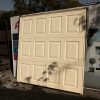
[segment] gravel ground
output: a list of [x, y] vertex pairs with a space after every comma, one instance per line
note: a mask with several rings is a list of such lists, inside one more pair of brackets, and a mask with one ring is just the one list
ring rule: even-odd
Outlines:
[[0, 70], [0, 100], [97, 100], [97, 99], [86, 96], [78, 95], [80, 94], [75, 94], [67, 92], [57, 90], [46, 88], [33, 85], [26, 84], [20, 83], [19, 84], [13, 76], [9, 67], [6, 67], [8, 68], [4, 68], [3, 70]]

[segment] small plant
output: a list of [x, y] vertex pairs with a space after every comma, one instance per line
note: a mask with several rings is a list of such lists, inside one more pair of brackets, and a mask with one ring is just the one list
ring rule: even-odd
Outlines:
[[94, 72], [94, 67], [93, 66], [96, 62], [97, 61], [93, 58], [91, 58], [90, 57], [89, 62], [91, 65], [89, 68], [90, 73], [91, 72]]

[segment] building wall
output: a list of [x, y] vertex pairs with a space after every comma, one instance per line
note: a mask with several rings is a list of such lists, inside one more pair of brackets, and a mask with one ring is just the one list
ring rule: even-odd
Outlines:
[[99, 71], [95, 69], [97, 68], [100, 68], [100, 50], [95, 49], [100, 47], [100, 42], [94, 42], [92, 46], [91, 47], [89, 54], [89, 58], [94, 58], [96, 61], [95, 65], [94, 63], [95, 72], [97, 72]]
[[[100, 79], [100, 53], [97, 54], [97, 52], [96, 47], [100, 47], [100, 42], [95, 42], [91, 45], [92, 46], [88, 48], [87, 53], [87, 57], [85, 71], [85, 75], [84, 73], [85, 77], [84, 81], [85, 85], [84, 86], [89, 88], [100, 89], [100, 80], [99, 82]], [[90, 71], [91, 64], [90, 66], [89, 60], [90, 58], [94, 58], [96, 61], [95, 65], [94, 63], [93, 65], [94, 71]], [[98, 52], [100, 52], [99, 50]], [[98, 68], [99, 70], [97, 70]]]

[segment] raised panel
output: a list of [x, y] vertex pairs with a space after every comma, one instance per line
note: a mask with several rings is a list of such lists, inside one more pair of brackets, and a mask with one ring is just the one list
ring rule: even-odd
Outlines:
[[78, 33], [80, 30], [80, 26], [79, 22], [80, 18], [79, 20], [80, 16], [78, 15], [71, 15], [73, 16], [70, 15], [68, 16], [66, 16], [67, 22], [66, 21], [67, 26], [66, 24], [67, 28], [66, 26], [67, 32], [75, 34], [79, 34]]
[[77, 42], [72, 42], [68, 41], [70, 42], [65, 42], [65, 59], [66, 59], [69, 60], [67, 59], [72, 60], [78, 60], [79, 56], [79, 43]]
[[44, 34], [46, 30], [45, 28], [46, 26], [45, 27], [46, 23], [46, 19], [41, 18], [39, 19], [40, 18], [36, 19], [36, 34]]
[[21, 78], [23, 81], [27, 81], [27, 80], [29, 77], [29, 72], [30, 64], [27, 64], [23, 63], [25, 64], [20, 64], [21, 71], [20, 75], [21, 73]]
[[44, 57], [45, 51], [45, 42], [43, 41], [36, 41], [35, 44], [35, 57]]
[[61, 34], [62, 28], [62, 17], [60, 17], [56, 16], [58, 17], [53, 17], [51, 18], [50, 29], [50, 34], [56, 34], [54, 33], [58, 34]]
[[32, 20], [24, 20], [23, 23], [23, 29], [22, 27], [23, 31], [24, 36], [26, 34], [30, 34], [32, 30], [31, 31], [32, 27]]
[[31, 52], [31, 46], [30, 42], [25, 42], [27, 41], [21, 43], [21, 54], [22, 58], [24, 56], [30, 56]]
[[78, 84], [78, 70], [76, 69], [69, 68], [68, 70], [66, 67], [64, 74], [64, 81], [63, 79], [64, 83], [64, 86], [67, 87], [75, 87], [76, 88]]
[[60, 73], [60, 69], [58, 68], [53, 69], [55, 70], [49, 71], [48, 72], [48, 82], [53, 85], [58, 85], [59, 84], [59, 80], [60, 76], [59, 77]]
[[32, 75], [33, 74], [32, 76], [34, 77], [32, 79], [38, 82], [41, 81], [43, 81], [43, 74], [44, 66], [42, 65], [34, 64], [33, 67], [32, 71], [33, 69], [32, 73], [33, 71]]
[[53, 58], [59, 59], [61, 55], [61, 42], [56, 42], [53, 41], [49, 42], [49, 58], [55, 59]]

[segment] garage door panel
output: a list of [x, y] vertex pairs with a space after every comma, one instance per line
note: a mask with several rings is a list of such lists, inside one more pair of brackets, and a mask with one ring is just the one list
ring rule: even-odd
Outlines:
[[39, 35], [43, 36], [42, 35], [53, 36], [57, 36], [61, 35], [60, 36], [75, 37], [78, 36], [76, 37], [81, 37], [83, 36], [84, 38], [85, 34], [84, 35], [85, 28], [86, 24], [85, 26], [85, 18], [86, 20], [85, 15], [84, 13], [79, 14], [81, 13], [77, 14], [72, 14], [68, 15], [68, 13], [60, 13], [58, 14], [51, 14], [47, 15], [46, 19], [45, 16], [41, 16], [40, 14], [40, 17], [36, 16], [34, 16], [36, 17], [32, 19], [35, 20], [35, 28], [33, 33], [35, 33], [35, 35]]
[[77, 80], [78, 74], [78, 70], [76, 69], [71, 68], [67, 68], [63, 71], [65, 71], [64, 74], [65, 72], [64, 77], [64, 86], [75, 87], [77, 87], [78, 83], [77, 82], [78, 78]]
[[49, 41], [49, 47], [48, 45], [49, 51], [48, 59], [49, 58], [50, 59], [60, 59], [61, 55], [61, 42], [59, 41]]
[[36, 35], [39, 34], [45, 34], [46, 32], [46, 18], [39, 18], [35, 20], [36, 22]]
[[65, 57], [63, 57], [67, 60], [69, 60], [74, 61], [72, 60], [77, 61], [78, 61], [79, 57], [79, 42], [70, 41], [66, 41], [68, 42], [65, 42]]
[[86, 19], [85, 21], [86, 14], [86, 10], [82, 10], [65, 11], [52, 13], [41, 14], [29, 16], [30, 17], [26, 16], [27, 17], [22, 16], [20, 21], [19, 48], [18, 59], [17, 80], [19, 81], [33, 84], [52, 88], [69, 91], [83, 94], [83, 72], [84, 68], [85, 42], [85, 28], [82, 27], [85, 27]]
[[84, 46], [85, 44], [84, 39], [80, 38], [67, 38], [65, 39], [64, 37], [63, 42], [63, 61], [66, 62], [64, 61], [69, 62], [77, 62], [82, 63], [82, 62], [84, 59], [84, 53], [85, 55], [84, 49], [85, 47]]
[[60, 80], [61, 82], [60, 77], [60, 66], [61, 68], [60, 64], [57, 63], [59, 62], [53, 62], [49, 63], [46, 64], [48, 64], [47, 69], [48, 67], [48, 77], [47, 86], [52, 88], [59, 89], [60, 89]]
[[22, 42], [21, 45], [22, 43], [21, 48], [21, 56], [30, 56], [31, 54], [30, 49], [31, 51], [30, 47], [31, 48], [30, 42]]
[[35, 84], [35, 85], [46, 86], [47, 82], [46, 78], [47, 80], [47, 76], [46, 67], [45, 63], [37, 62], [33, 62], [32, 69], [31, 67], [32, 73], [31, 71], [32, 78], [31, 82]]
[[66, 23], [65, 24], [66, 28], [64, 33], [69, 36], [76, 37], [81, 37], [79, 36], [84, 37], [85, 36], [84, 31], [86, 30], [85, 27], [86, 29], [86, 24], [85, 20], [86, 18], [86, 14], [84, 13], [81, 13], [77, 14], [71, 14], [67, 15], [69, 14], [65, 15], [66, 17], [65, 16]]
[[21, 28], [19, 30], [21, 34], [19, 37], [20, 39], [20, 37], [27, 38], [31, 38], [32, 36], [32, 31], [33, 21], [32, 17], [27, 17], [29, 18], [26, 17], [21, 19], [20, 20], [20, 26]]
[[47, 55], [46, 53], [47, 57], [47, 59], [46, 57], [47, 62], [54, 62], [55, 61], [60, 62], [60, 61], [62, 58], [62, 39], [60, 38], [48, 38], [47, 41]]
[[86, 35], [83, 33], [85, 29], [86, 23], [85, 22], [85, 18], [86, 20], [84, 13], [82, 15], [82, 13], [78, 15], [70, 15], [66, 16], [66, 33], [69, 35], [73, 35], [71, 36], [75, 35], [79, 35], [84, 36]]
[[23, 38], [21, 42], [19, 42], [19, 46], [20, 50], [18, 58], [19, 59], [21, 60], [22, 58], [31, 59], [32, 57], [31, 58], [32, 50], [32, 40], [23, 40]]
[[47, 18], [43, 16], [38, 17], [36, 16], [33, 18], [34, 22], [34, 28], [33, 32], [34, 34], [32, 35], [37, 36], [41, 35], [42, 36], [43, 35], [44, 37], [47, 33]]
[[35, 61], [40, 61], [38, 60], [43, 61], [45, 61], [47, 57], [47, 39], [43, 38], [39, 39], [33, 39], [33, 51], [31, 52], [33, 52], [31, 56], [32, 56], [32, 60]]
[[17, 74], [17, 78], [18, 76], [17, 80], [20, 82], [30, 83], [31, 82], [31, 78], [30, 71], [31, 65], [29, 61], [29, 63], [24, 61], [20, 61], [20, 63], [18, 63], [18, 66], [21, 66], [17, 69], [19, 70], [19, 74]]
[[69, 16], [67, 12], [65, 13], [53, 14], [49, 15], [48, 19], [49, 27], [49, 33], [52, 37], [52, 35], [56, 36], [54, 35], [58, 36], [58, 35], [62, 36], [62, 35], [66, 37], [66, 36], [69, 37], [83, 37], [86, 35], [84, 33], [86, 25], [85, 21], [86, 17], [84, 13], [74, 14], [76, 13], [72, 14], [69, 14]]
[[72, 89], [73, 93], [75, 91], [82, 93], [83, 89], [81, 88], [82, 84], [81, 86], [82, 82], [82, 77], [81, 79], [80, 74], [84, 75], [83, 74], [82, 66], [80, 66], [76, 65], [78, 66], [74, 65], [73, 66], [71, 65], [72, 66], [67, 65], [67, 67], [64, 66], [61, 73], [62, 79], [61, 88], [65, 90], [67, 89], [68, 90]]
[[51, 17], [50, 20], [50, 30], [49, 34], [55, 34], [53, 35], [57, 34], [61, 34], [62, 32], [62, 16], [54, 16], [56, 17]]
[[45, 41], [35, 41], [34, 46], [34, 55], [35, 57], [44, 58], [45, 56]]
[[26, 82], [27, 82], [29, 77], [30, 77], [29, 72], [30, 64], [29, 64], [24, 63], [20, 65], [21, 67], [21, 78], [20, 76], [21, 80], [22, 80]]
[[78, 15], [70, 15], [66, 16], [66, 22], [67, 20], [66, 27], [66, 32], [69, 34], [79, 34], [80, 30], [79, 21], [80, 16]]

